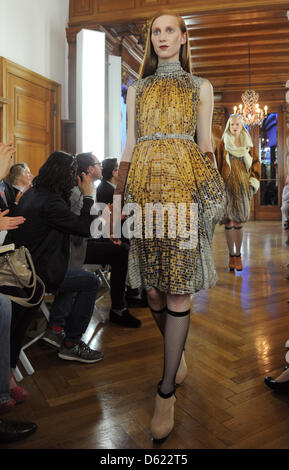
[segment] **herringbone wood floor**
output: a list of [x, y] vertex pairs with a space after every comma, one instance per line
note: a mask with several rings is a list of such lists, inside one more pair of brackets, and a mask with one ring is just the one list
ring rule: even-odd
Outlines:
[[[285, 364], [285, 342], [289, 337], [289, 283], [285, 278], [285, 266], [289, 259], [289, 249], [285, 244], [288, 232], [281, 231], [281, 222], [251, 222], [246, 225], [243, 248], [245, 269], [237, 274], [226, 271], [227, 255], [223, 229], [217, 226], [213, 246], [219, 280], [216, 288], [198, 293], [192, 300], [191, 324], [186, 350], [189, 373], [185, 383], [177, 391], [174, 431], [164, 444], [159, 445], [163, 449], [264, 449], [289, 448], [289, 394], [281, 395], [274, 394], [262, 383], [265, 375], [277, 376]], [[6, 448], [47, 449], [147, 449], [156, 448], [151, 439], [149, 427], [153, 409], [156, 384], [160, 378], [162, 361], [162, 346], [159, 333], [147, 309], [134, 309], [133, 313], [142, 320], [142, 327], [136, 331], [124, 329], [111, 324], [101, 324], [96, 328], [93, 320], [86, 335], [91, 347], [103, 349], [105, 356], [103, 362], [93, 365], [66, 362], [58, 359], [55, 352], [39, 342], [30, 348], [28, 355], [36, 371], [33, 376], [25, 375], [23, 383], [31, 395], [25, 404], [19, 405], [5, 416], [10, 419], [32, 420], [38, 423], [39, 429], [35, 436]], [[102, 301], [102, 308], [108, 308], [109, 299]]]

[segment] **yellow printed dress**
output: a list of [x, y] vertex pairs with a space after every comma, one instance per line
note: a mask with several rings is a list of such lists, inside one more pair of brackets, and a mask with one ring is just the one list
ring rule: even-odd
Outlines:
[[[159, 65], [154, 75], [136, 81], [132, 84], [136, 89], [136, 135], [137, 139], [127, 180], [125, 195], [125, 203], [136, 203], [141, 209], [142, 216], [137, 223], [140, 229], [137, 237], [131, 238], [129, 255], [128, 280], [131, 287], [156, 288], [163, 292], [171, 294], [192, 294], [202, 289], [206, 289], [215, 285], [217, 278], [211, 248], [211, 243], [215, 225], [222, 218], [225, 196], [223, 180], [209, 158], [203, 154], [194, 140], [199, 99], [199, 92], [202, 79], [194, 76], [183, 70], [179, 62], [164, 62]], [[151, 214], [151, 207], [157, 204], [176, 209], [171, 212], [165, 210], [163, 218]], [[163, 232], [157, 230], [163, 225]], [[174, 231], [174, 219], [177, 226]]]

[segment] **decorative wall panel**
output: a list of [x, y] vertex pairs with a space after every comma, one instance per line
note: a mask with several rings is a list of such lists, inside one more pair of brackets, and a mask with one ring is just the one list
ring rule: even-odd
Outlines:
[[93, 13], [93, 0], [74, 0], [70, 1], [70, 12], [71, 16], [85, 16], [89, 15]]
[[103, 0], [98, 0], [99, 10], [100, 13], [109, 12], [113, 12], [121, 10], [132, 9], [135, 7], [135, 1], [133, 0], [109, 0], [111, 1]]

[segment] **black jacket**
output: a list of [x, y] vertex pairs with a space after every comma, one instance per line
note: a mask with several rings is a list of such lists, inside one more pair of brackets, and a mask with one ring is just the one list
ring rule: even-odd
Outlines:
[[46, 190], [38, 190], [31, 188], [24, 193], [19, 202], [13, 215], [22, 215], [27, 220], [17, 230], [13, 230], [8, 233], [5, 239], [5, 244], [14, 242], [17, 247], [23, 245], [28, 248], [32, 256], [36, 271], [45, 284], [47, 292], [55, 293], [65, 276], [68, 266], [70, 246], [70, 234], [86, 237], [90, 237], [90, 226], [94, 217], [90, 215], [90, 210], [94, 200], [85, 197], [83, 207], [79, 216], [72, 213], [69, 206], [61, 196]]
[[108, 182], [104, 179], [102, 179], [101, 182], [97, 188], [96, 198], [97, 202], [102, 202], [106, 204], [113, 204], [114, 187]]
[[10, 212], [9, 213], [8, 215], [11, 216], [14, 214], [15, 208], [15, 193], [14, 189], [11, 185], [6, 182], [4, 182], [5, 186], [5, 190], [4, 190], [7, 202], [7, 206], [6, 204], [1, 196], [0, 197], [0, 211], [3, 211], [7, 209], [8, 208]]

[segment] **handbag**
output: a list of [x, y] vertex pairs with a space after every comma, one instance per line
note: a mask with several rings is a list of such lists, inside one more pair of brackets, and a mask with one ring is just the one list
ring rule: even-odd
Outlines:
[[[14, 244], [1, 247], [3, 249], [7, 248], [7, 251], [2, 254], [0, 252], [0, 286], [16, 287], [23, 289], [32, 289], [31, 296], [26, 298], [18, 297], [5, 293], [12, 301], [25, 307], [33, 307], [38, 305], [43, 300], [45, 293], [45, 286], [43, 282], [36, 273], [32, 258], [30, 252], [26, 247], [22, 246], [14, 250]], [[39, 301], [35, 303], [29, 303], [35, 294], [38, 281], [42, 289]]]

